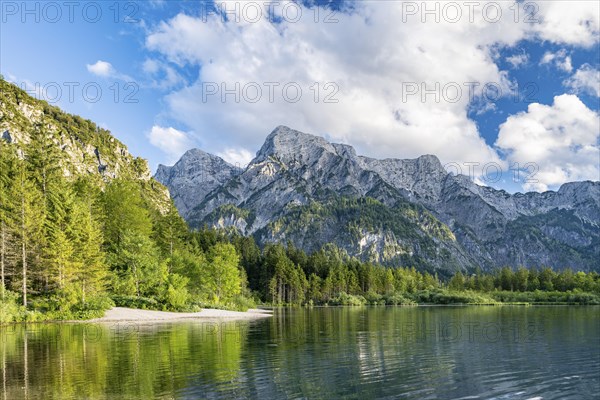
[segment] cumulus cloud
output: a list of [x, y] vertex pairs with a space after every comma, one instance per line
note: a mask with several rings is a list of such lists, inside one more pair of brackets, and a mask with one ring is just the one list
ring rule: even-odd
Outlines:
[[599, 115], [585, 106], [576, 95], [563, 94], [555, 97], [552, 106], [536, 103], [530, 104], [527, 111], [511, 116], [501, 125], [496, 145], [507, 153], [508, 159], [529, 170], [524, 188], [528, 190], [546, 191], [549, 186], [556, 186], [573, 180], [600, 180], [600, 171], [598, 163], [600, 152], [598, 140]]
[[518, 68], [523, 65], [527, 64], [529, 60], [529, 55], [525, 53], [521, 53], [523, 54], [517, 54], [510, 56], [506, 58], [506, 61], [511, 64], [513, 68]]
[[[443, 18], [437, 24], [430, 15], [428, 23], [423, 23], [423, 13], [407, 15], [405, 4], [400, 2], [354, 2], [352, 12], [335, 14], [335, 23], [323, 23], [328, 11], [282, 0], [274, 9], [263, 8], [260, 20], [225, 18], [219, 15], [192, 16], [182, 13], [153, 27], [146, 39], [146, 46], [179, 65], [200, 69], [195, 82], [168, 95], [166, 101], [172, 117], [187, 125], [202, 138], [209, 151], [222, 152], [232, 142], [244, 149], [257, 149], [270, 130], [281, 124], [355, 145], [361, 153], [378, 157], [415, 157], [428, 153], [436, 154], [445, 162], [502, 162], [495, 149], [487, 144], [468, 114], [474, 104], [482, 113], [495, 108], [486, 90], [491, 87], [503, 95], [512, 94], [507, 72], [499, 69], [494, 59], [497, 48], [513, 46], [521, 40], [536, 38], [562, 44], [588, 46], [596, 41], [597, 23], [592, 2], [578, 2], [573, 6], [579, 13], [571, 12], [570, 6], [540, 4], [536, 14], [541, 23], [528, 23], [523, 15], [516, 24], [510, 2], [489, 2], [502, 9], [503, 18], [490, 23], [490, 15], [483, 15], [485, 3], [475, 8], [470, 21], [466, 8], [458, 22]], [[292, 23], [283, 11], [289, 5], [288, 9], [300, 9], [301, 18]], [[218, 7], [232, 8], [237, 2], [217, 2]], [[579, 24], [576, 29], [564, 28], [569, 24]], [[273, 15], [278, 22], [269, 21], [268, 15]], [[526, 61], [514, 58], [515, 64]]]
[[171, 127], [163, 127], [154, 125], [148, 135], [151, 144], [165, 153], [168, 157], [168, 163], [174, 163], [188, 150], [194, 147], [193, 141], [189, 138], [188, 134]]
[[[367, 154], [388, 157], [416, 157], [425, 153], [436, 153], [445, 161], [498, 161], [496, 154], [479, 135], [476, 125], [467, 116], [470, 90], [479, 97], [486, 82], [496, 86], [506, 95], [510, 90], [505, 73], [499, 70], [489, 54], [488, 47], [498, 42], [512, 44], [521, 37], [513, 21], [500, 21], [506, 28], [501, 39], [492, 33], [498, 28], [479, 17], [474, 25], [466, 21], [460, 28], [451, 23], [425, 24], [415, 17], [402, 24], [402, 8], [394, 2], [357, 3], [357, 12], [336, 15], [337, 24], [314, 23], [312, 11], [303, 7], [302, 14], [308, 16], [297, 22], [274, 24], [264, 18], [256, 23], [226, 23], [217, 15], [206, 19], [180, 14], [159, 26], [147, 38], [147, 46], [182, 64], [202, 66], [197, 83], [168, 95], [167, 101], [174, 116], [188, 125], [209, 142], [229, 141], [255, 150], [274, 127], [282, 123], [311, 133], [326, 134], [334, 140], [350, 142]], [[256, 83], [263, 95], [255, 103]], [[239, 100], [233, 94], [222, 96], [226, 89], [238, 92]], [[277, 82], [271, 99], [269, 82]], [[291, 99], [299, 90], [303, 93], [299, 100]], [[216, 95], [205, 94], [217, 90]], [[471, 81], [479, 84], [470, 87]]]
[[106, 61], [99, 60], [93, 64], [86, 64], [86, 67], [89, 72], [97, 76], [104, 78], [108, 78], [117, 79], [125, 81], [132, 81], [132, 79], [127, 75], [121, 73], [116, 70], [111, 63]]
[[521, 15], [524, 20], [531, 23], [531, 29], [534, 34], [541, 39], [555, 43], [585, 47], [591, 47], [597, 44], [600, 31], [600, 3], [586, 0], [576, 1], [543, 1], [532, 3]]
[[568, 79], [562, 84], [573, 89], [577, 92], [584, 92], [600, 97], [600, 72], [598, 69], [594, 68], [588, 64], [584, 64], [577, 70], [575, 74]]
[[102, 60], [98, 60], [95, 64], [88, 64], [86, 65], [88, 72], [101, 77], [109, 77], [115, 74], [116, 72], [111, 63]]
[[557, 68], [566, 72], [571, 72], [573, 68], [571, 58], [567, 53], [565, 49], [562, 49], [555, 53], [549, 52], [544, 53], [540, 62], [540, 65], [546, 65], [550, 64], [555, 66]]

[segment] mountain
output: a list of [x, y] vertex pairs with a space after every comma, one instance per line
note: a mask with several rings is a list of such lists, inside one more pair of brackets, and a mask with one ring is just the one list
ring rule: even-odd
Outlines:
[[237, 171], [223, 160], [199, 151], [188, 152], [174, 167], [159, 167], [156, 179], [167, 186], [189, 223], [196, 228], [205, 224], [217, 227], [233, 228], [245, 235], [252, 235], [261, 243], [290, 241], [306, 251], [318, 250], [324, 243], [333, 243], [351, 255], [369, 261], [398, 265], [415, 266], [432, 271], [446, 271], [479, 267], [486, 269], [507, 265], [570, 267], [582, 270], [600, 270], [600, 183], [587, 181], [564, 184], [557, 192], [516, 194], [476, 185], [467, 176], [449, 174], [435, 156], [427, 155], [411, 160], [388, 159], [382, 160], [359, 156], [350, 145], [330, 143], [322, 138], [281, 126], [273, 131], [245, 170]]
[[141, 184], [147, 197], [160, 209], [166, 209], [170, 203], [169, 194], [165, 187], [153, 179], [146, 160], [131, 155], [124, 144], [119, 141], [107, 130], [101, 128], [91, 121], [66, 113], [44, 101], [33, 98], [20, 88], [0, 78], [0, 139], [9, 144], [19, 146], [25, 150], [35, 142], [44, 142], [55, 149], [59, 149], [58, 163], [64, 176], [93, 176], [100, 186], [116, 178], [120, 178], [135, 181]]
[[172, 167], [159, 165], [155, 178], [170, 188], [173, 200], [180, 214], [185, 218], [197, 204], [197, 199], [203, 199], [209, 193], [240, 173], [239, 169], [228, 163], [221, 158], [197, 149], [193, 149], [186, 152], [176, 164]]

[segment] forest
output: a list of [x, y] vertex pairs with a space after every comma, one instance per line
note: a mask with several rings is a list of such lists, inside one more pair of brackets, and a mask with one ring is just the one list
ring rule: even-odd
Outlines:
[[113, 305], [160, 310], [195, 311], [208, 307], [242, 310], [259, 304], [280, 305], [408, 305], [422, 303], [447, 304], [451, 303], [494, 304], [502, 302], [600, 304], [600, 278], [597, 273], [574, 272], [568, 268], [558, 273], [549, 268], [533, 269], [507, 267], [487, 273], [479, 271], [457, 272], [451, 277], [421, 272], [412, 266], [389, 267], [362, 262], [347, 256], [344, 251], [328, 244], [312, 254], [308, 254], [290, 244], [268, 244], [261, 249], [252, 238], [209, 228], [190, 230], [171, 202], [165, 210], [154, 203], [148, 185], [156, 184], [153, 180], [115, 179], [105, 183], [98, 175], [82, 176], [65, 172], [60, 161], [60, 150], [49, 137], [40, 134], [38, 139], [24, 147], [0, 141], [0, 322], [83, 319], [98, 317]]

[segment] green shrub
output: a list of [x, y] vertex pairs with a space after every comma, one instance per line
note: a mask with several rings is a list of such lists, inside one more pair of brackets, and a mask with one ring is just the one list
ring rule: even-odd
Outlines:
[[113, 295], [112, 299], [115, 305], [119, 307], [124, 307], [140, 309], [156, 310], [160, 310], [163, 308], [156, 299], [152, 298], [134, 296], [118, 295]]
[[365, 298], [367, 304], [374, 305], [381, 305], [385, 304], [385, 299], [384, 301], [383, 296], [375, 292], [371, 291], [370, 291], [365, 294], [364, 298]]
[[15, 293], [7, 290], [0, 286], [2, 300], [0, 300], [0, 324], [6, 323], [17, 322], [24, 320], [25, 316], [25, 308], [21, 305], [19, 305], [19, 296]]
[[550, 304], [554, 303], [569, 304], [596, 305], [600, 305], [600, 296], [596, 294], [577, 291], [569, 291], [565, 292], [553, 291], [549, 291], [549, 292], [537, 290], [533, 292], [518, 292], [504, 291], [494, 292], [490, 294], [495, 299], [502, 302], [519, 302], [539, 304]]
[[412, 299], [418, 303], [435, 304], [498, 304], [497, 300], [483, 293], [468, 291], [453, 291], [441, 289], [434, 290], [422, 290], [412, 295]]
[[355, 306], [360, 306], [365, 305], [367, 301], [364, 297], [355, 295], [351, 295], [344, 292], [340, 292], [337, 296], [331, 299], [330, 303], [334, 305]]
[[187, 304], [185, 311], [190, 312], [198, 312], [204, 309], [219, 309], [233, 311], [246, 311], [252, 308], [256, 308], [257, 304], [254, 299], [241, 295], [236, 295], [228, 302], [216, 304], [216, 303], [199, 298], [195, 299]]
[[246, 297], [241, 295], [237, 295], [232, 301], [232, 305], [235, 311], [246, 311], [252, 308], [256, 308], [256, 302], [251, 298]]
[[416, 303], [412, 300], [404, 297], [402, 294], [398, 293], [394, 293], [384, 296], [385, 304], [388, 305], [415, 305]]

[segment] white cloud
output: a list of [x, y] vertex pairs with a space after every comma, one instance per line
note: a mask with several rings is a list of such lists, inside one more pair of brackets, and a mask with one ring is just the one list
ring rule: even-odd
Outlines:
[[544, 53], [540, 62], [540, 65], [544, 65], [551, 64], [557, 68], [566, 72], [571, 72], [573, 68], [571, 58], [567, 53], [565, 49], [562, 49], [555, 53], [549, 52]]
[[86, 65], [88, 72], [98, 76], [105, 77], [109, 77], [115, 74], [116, 72], [111, 63], [102, 60], [98, 60], [95, 64], [88, 64]]
[[147, 59], [143, 64], [143, 71], [149, 74], [153, 74], [157, 73], [160, 69], [160, 65], [158, 61], [151, 59]]
[[519, 67], [528, 63], [529, 59], [529, 55], [525, 53], [521, 53], [523, 54], [516, 54], [506, 58], [506, 61], [510, 63], [515, 69]]
[[598, 69], [594, 68], [588, 64], [583, 64], [576, 72], [573, 76], [563, 82], [564, 85], [573, 89], [577, 92], [587, 92], [600, 98], [600, 72]]
[[186, 133], [171, 127], [162, 127], [154, 125], [148, 135], [150, 143], [165, 153], [169, 157], [168, 162], [173, 163], [179, 159], [186, 151], [194, 147], [193, 141], [188, 136]]
[[252, 153], [246, 149], [240, 148], [228, 148], [221, 152], [217, 153], [217, 155], [226, 161], [235, 166], [242, 168], [246, 167], [254, 157]]
[[[593, 11], [598, 7], [590, 2], [579, 2], [575, 6], [581, 13], [565, 12], [566, 18], [558, 18], [562, 8], [553, 5], [539, 4], [540, 24], [515, 23], [510, 2], [489, 2], [503, 7], [502, 18], [493, 24], [482, 18], [483, 3], [476, 7], [472, 22], [465, 16], [458, 22], [422, 23], [422, 15], [406, 16], [402, 2], [355, 2], [352, 13], [336, 13], [337, 23], [322, 23], [327, 11], [320, 10], [320, 23], [314, 23], [315, 9], [284, 1], [274, 11], [280, 17], [285, 4], [294, 4], [293, 8], [301, 7], [303, 18], [294, 23], [272, 23], [265, 17], [254, 23], [225, 21], [218, 15], [199, 17], [180, 14], [155, 26], [145, 39], [147, 47], [181, 66], [199, 67], [200, 72], [196, 82], [172, 93], [165, 98], [171, 115], [202, 137], [208, 151], [222, 152], [233, 143], [245, 149], [257, 149], [271, 130], [281, 124], [355, 145], [361, 153], [379, 157], [415, 157], [427, 153], [437, 154], [443, 162], [502, 162], [495, 149], [485, 143], [476, 125], [467, 115], [474, 103], [481, 112], [495, 109], [490, 102], [470, 101], [467, 83], [478, 82], [474, 95], [481, 96], [485, 83], [497, 84], [504, 95], [512, 94], [506, 71], [500, 71], [493, 57], [498, 48], [513, 46], [521, 40], [537, 38], [557, 43], [586, 46], [596, 41]], [[239, 93], [246, 84], [253, 98], [255, 82], [261, 88], [263, 97], [252, 103], [242, 96], [239, 102], [231, 95], [221, 98], [223, 84], [230, 90], [239, 82]], [[282, 87], [290, 82], [302, 88], [302, 98], [294, 103], [283, 100]], [[446, 96], [437, 100], [432, 93], [422, 100], [423, 89], [434, 89], [437, 83], [440, 93], [446, 84]], [[207, 82], [217, 84], [218, 94], [204, 96]], [[338, 103], [324, 103], [324, 97], [335, 92], [336, 86], [323, 86], [332, 81], [339, 89], [333, 97]], [[277, 82], [274, 100], [270, 99], [266, 82]], [[405, 96], [408, 85], [417, 85], [419, 94]], [[573, 31], [564, 24], [585, 23]], [[319, 83], [318, 101], [314, 101], [315, 81]], [[455, 87], [461, 88], [461, 95], [452, 101]], [[561, 65], [567, 68], [566, 53]]]
[[163, 62], [153, 59], [146, 59], [142, 66], [143, 71], [145, 72], [151, 81], [150, 86], [155, 88], [168, 89], [180, 84], [183, 80], [174, 68]]
[[540, 39], [562, 44], [589, 47], [597, 44], [600, 31], [600, 2], [583, 0], [567, 1], [542, 1], [528, 3], [532, 5], [519, 16], [531, 22], [531, 29]]
[[[528, 176], [535, 181], [524, 184], [526, 190], [545, 190], [550, 186], [556, 186], [570, 181], [585, 180], [600, 180], [600, 171], [598, 163], [600, 151], [598, 143], [600, 118], [597, 113], [587, 108], [576, 95], [563, 94], [554, 98], [554, 102], [551, 106], [537, 103], [530, 104], [527, 111], [510, 116], [501, 126], [496, 146], [506, 152], [509, 160], [523, 167], [528, 163], [533, 163], [539, 171], [533, 176]], [[535, 168], [531, 166], [530, 173]]]
[[104, 78], [108, 78], [117, 79], [125, 81], [133, 81], [133, 79], [128, 76], [117, 71], [110, 62], [99, 60], [93, 64], [86, 64], [86, 67], [89, 72], [97, 76]]

